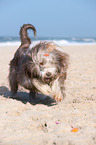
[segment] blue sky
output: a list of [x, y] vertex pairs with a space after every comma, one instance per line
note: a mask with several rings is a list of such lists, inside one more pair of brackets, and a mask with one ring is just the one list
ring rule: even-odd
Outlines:
[[21, 26], [25, 23], [30, 23], [34, 25], [36, 27], [37, 31], [37, 37], [96, 37], [96, 0], [0, 0], [0, 36], [19, 36], [19, 31]]

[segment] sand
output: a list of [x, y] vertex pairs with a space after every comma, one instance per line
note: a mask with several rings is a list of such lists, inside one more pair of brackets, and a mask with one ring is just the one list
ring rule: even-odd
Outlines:
[[[65, 90], [66, 96], [63, 101], [57, 104], [53, 103], [49, 98], [47, 98], [36, 103], [30, 104], [28, 95], [28, 91], [23, 89], [24, 88], [19, 88], [19, 94], [21, 97], [17, 99], [10, 98], [10, 89], [8, 83], [8, 75], [9, 63], [13, 56], [17, 48], [16, 46], [10, 46], [6, 47], [4, 46], [0, 47], [0, 145], [96, 145], [96, 45], [90, 45], [88, 46], [65, 46], [61, 48], [70, 55], [70, 65], [69, 65], [67, 78], [65, 84], [66, 92]], [[75, 133], [71, 130], [75, 128], [79, 129]]]

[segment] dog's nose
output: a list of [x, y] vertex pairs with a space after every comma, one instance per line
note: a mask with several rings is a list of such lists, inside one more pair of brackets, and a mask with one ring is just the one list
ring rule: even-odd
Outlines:
[[46, 76], [50, 77], [52, 75], [50, 74], [52, 73], [48, 72], [47, 71]]

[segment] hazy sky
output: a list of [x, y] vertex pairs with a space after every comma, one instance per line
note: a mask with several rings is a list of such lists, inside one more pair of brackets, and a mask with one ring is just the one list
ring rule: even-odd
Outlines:
[[96, 0], [0, 0], [0, 36], [19, 36], [19, 31], [21, 26], [25, 23], [30, 23], [32, 24], [36, 27], [37, 31], [37, 36], [40, 37], [96, 37]]

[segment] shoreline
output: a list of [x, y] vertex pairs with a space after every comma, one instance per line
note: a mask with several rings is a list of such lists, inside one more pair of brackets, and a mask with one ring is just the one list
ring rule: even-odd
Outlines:
[[[78, 39], [74, 38], [76, 39], [69, 38], [71, 39], [61, 39], [57, 38], [59, 39], [44, 39], [40, 40], [42, 39], [32, 40], [31, 47], [33, 44], [33, 46], [40, 42], [46, 41], [47, 42], [52, 42], [59, 46], [81, 46], [85, 45], [83, 46], [90, 45], [96, 45], [96, 39], [94, 38], [93, 40], [92, 38], [88, 39], [89, 38], [83, 39], [85, 38], [79, 39], [81, 38]], [[19, 47], [21, 43], [20, 39], [19, 41], [4, 41], [6, 42], [1, 41], [0, 43], [0, 47], [4, 47], [5, 45], [5, 47], [10, 46], [15, 46]]]

